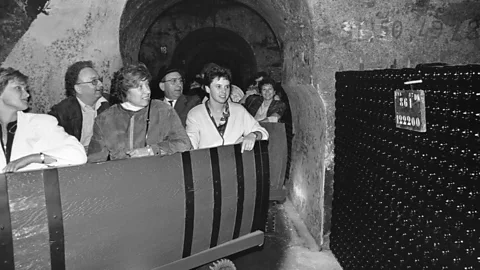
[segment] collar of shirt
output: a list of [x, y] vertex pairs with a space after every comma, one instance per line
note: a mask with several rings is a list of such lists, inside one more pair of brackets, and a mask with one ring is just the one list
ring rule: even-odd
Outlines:
[[119, 105], [121, 106], [125, 109], [136, 112], [137, 111], [139, 111], [145, 107], [142, 107], [136, 106], [127, 101], [128, 102], [124, 102]]
[[175, 107], [175, 105], [177, 101], [178, 100], [169, 99], [165, 97], [164, 100], [165, 103], [169, 105], [171, 104], [168, 102], [172, 101], [172, 102], [171, 106], [174, 107]]
[[86, 104], [77, 97], [77, 99], [79, 103], [82, 110], [85, 111], [89, 109], [92, 109], [96, 111], [98, 110], [103, 102], [108, 102], [104, 97], [100, 97], [95, 104], [93, 109], [91, 106], [90, 106]]

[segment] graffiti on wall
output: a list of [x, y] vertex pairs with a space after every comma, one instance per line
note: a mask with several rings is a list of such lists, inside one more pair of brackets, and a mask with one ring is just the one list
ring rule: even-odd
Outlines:
[[341, 27], [344, 32], [351, 40], [356, 41], [366, 41], [371, 42], [375, 39], [385, 41], [391, 41], [400, 38], [403, 32], [404, 28], [403, 23], [399, 20], [393, 20], [386, 14], [382, 14], [380, 11], [376, 16], [368, 19], [358, 20], [351, 20], [343, 22]]
[[[472, 40], [480, 38], [480, 18], [477, 18], [459, 21], [452, 27], [445, 24], [434, 17], [425, 17], [416, 23], [405, 23], [400, 20], [392, 19], [387, 13], [383, 15], [380, 11], [376, 16], [368, 19], [344, 21], [341, 26], [343, 35], [352, 41], [359, 42], [365, 41], [370, 43], [374, 40], [385, 41], [394, 41], [406, 35], [411, 38], [415, 37], [433, 39], [444, 37], [449, 40], [453, 41]], [[406, 29], [405, 25], [413, 26], [415, 29]]]

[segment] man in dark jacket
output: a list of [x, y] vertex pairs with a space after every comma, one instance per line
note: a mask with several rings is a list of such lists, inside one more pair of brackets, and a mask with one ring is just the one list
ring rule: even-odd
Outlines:
[[186, 121], [187, 115], [190, 110], [197, 105], [201, 103], [201, 99], [198, 95], [194, 95], [190, 96], [183, 95], [183, 87], [184, 81], [180, 70], [176, 69], [167, 69], [161, 76], [161, 80], [159, 84], [160, 89], [164, 91], [165, 97], [163, 100], [164, 102], [173, 107], [179, 116], [183, 126], [186, 127]]
[[80, 61], [71, 65], [67, 70], [65, 76], [65, 86], [67, 98], [52, 107], [49, 114], [57, 118], [59, 125], [63, 127], [67, 133], [77, 138], [87, 150], [93, 133], [93, 126], [96, 116], [105, 110], [109, 107], [109, 103], [103, 96], [103, 84], [102, 79], [94, 68], [92, 61]]

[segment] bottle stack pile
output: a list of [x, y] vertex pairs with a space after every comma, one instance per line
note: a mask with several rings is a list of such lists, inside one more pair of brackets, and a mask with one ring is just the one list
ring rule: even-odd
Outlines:
[[[337, 72], [336, 77], [335, 166], [331, 245], [332, 250], [345, 270], [354, 269], [458, 269], [466, 270], [480, 269], [479, 243], [480, 231], [480, 216], [478, 206], [480, 199], [480, 65], [388, 70]], [[427, 131], [423, 133], [395, 128], [394, 90], [411, 88], [403, 82], [419, 79], [424, 82], [413, 87], [419, 90], [425, 90]]]

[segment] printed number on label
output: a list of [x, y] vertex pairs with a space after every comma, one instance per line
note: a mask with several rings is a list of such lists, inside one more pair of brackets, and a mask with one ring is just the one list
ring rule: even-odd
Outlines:
[[396, 119], [397, 124], [401, 125], [414, 126], [420, 127], [421, 125], [420, 119], [419, 118], [402, 115], [398, 115], [397, 114]]

